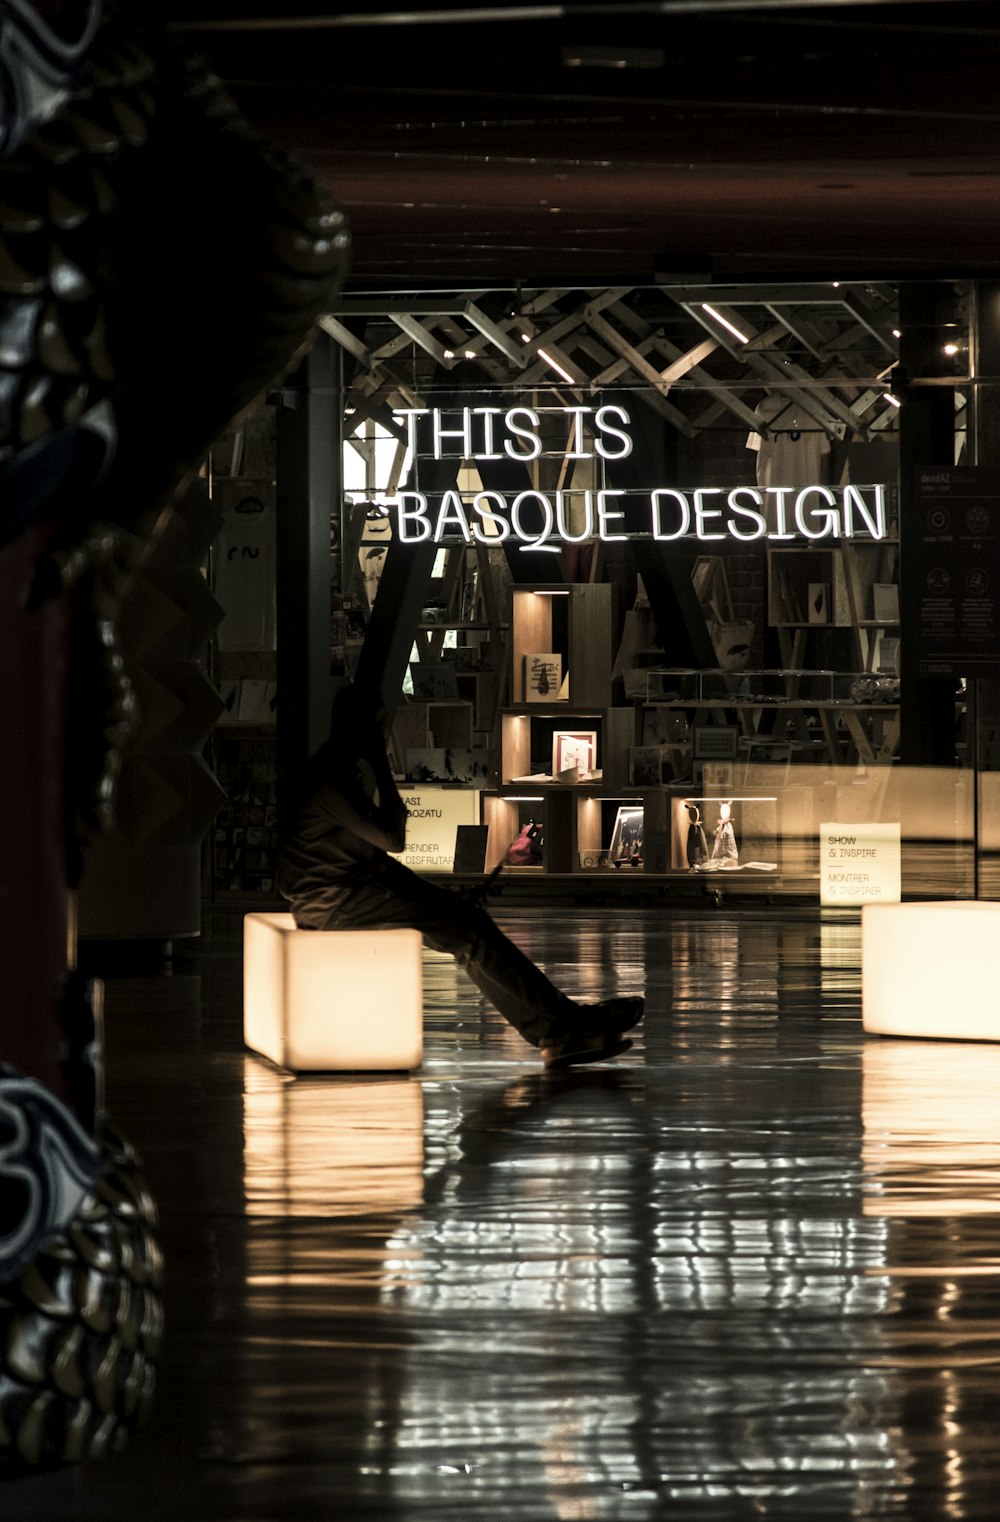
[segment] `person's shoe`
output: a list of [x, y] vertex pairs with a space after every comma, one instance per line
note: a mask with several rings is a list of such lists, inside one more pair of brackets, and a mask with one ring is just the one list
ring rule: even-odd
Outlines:
[[600, 1035], [588, 1035], [582, 1032], [552, 1041], [541, 1047], [540, 1053], [546, 1069], [550, 1070], [603, 1061], [614, 1057], [632, 1047], [632, 1042], [615, 1033]]
[[622, 1033], [633, 1028], [643, 1019], [645, 999], [641, 996], [617, 996], [597, 1003], [579, 1006], [579, 1016], [573, 1018], [574, 1029], [587, 1036], [597, 1036]]

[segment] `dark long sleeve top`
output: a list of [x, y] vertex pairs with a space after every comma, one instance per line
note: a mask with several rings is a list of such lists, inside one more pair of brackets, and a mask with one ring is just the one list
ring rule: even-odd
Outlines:
[[407, 813], [383, 753], [353, 757], [327, 742], [310, 760], [304, 778], [300, 804], [279, 858], [278, 887], [300, 921], [321, 920], [325, 910], [342, 897], [347, 882], [384, 854], [404, 849]]

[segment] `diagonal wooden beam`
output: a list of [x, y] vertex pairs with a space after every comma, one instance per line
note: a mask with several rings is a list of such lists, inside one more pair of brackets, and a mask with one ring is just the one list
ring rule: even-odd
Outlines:
[[[754, 431], [760, 431], [760, 421], [752, 410], [737, 396], [731, 392], [724, 382], [715, 380], [699, 363], [689, 367], [687, 373], [705, 391], [738, 417]], [[663, 337], [656, 341], [662, 353], [678, 360], [684, 357], [681, 350]]]
[[449, 369], [456, 363], [454, 352], [448, 350], [419, 319], [403, 312], [390, 312], [388, 317], [409, 337], [444, 369]]
[[[825, 406], [807, 391], [795, 385], [797, 378], [812, 379], [789, 359], [779, 365], [752, 349], [750, 344], [763, 338], [744, 315], [740, 314], [742, 341], [722, 332], [717, 321], [699, 305], [682, 303], [683, 309], [708, 332], [719, 337], [722, 345], [736, 360], [768, 382], [771, 388], [785, 395], [818, 423], [831, 438], [839, 439], [843, 437], [847, 427], [856, 427], [856, 421], [848, 408], [828, 397], [829, 406]], [[716, 312], [726, 315], [725, 307], [711, 302]], [[754, 426], [765, 433], [759, 422]]]
[[333, 316], [328, 314], [319, 318], [319, 327], [324, 331], [357, 360], [360, 365], [369, 370], [373, 368], [372, 355], [361, 340]]
[[524, 369], [527, 362], [520, 342], [512, 338], [510, 333], [486, 315], [471, 300], [466, 303], [463, 314], [467, 320], [520, 370]]
[[694, 433], [690, 423], [683, 413], [666, 400], [670, 384], [663, 381], [659, 371], [653, 366], [603, 317], [597, 313], [589, 312], [587, 322], [607, 346], [621, 355], [638, 375], [648, 382], [657, 398], [656, 409], [669, 419], [684, 436], [693, 439]]
[[841, 303], [859, 325], [863, 328], [890, 354], [896, 357], [898, 353], [898, 343], [875, 320], [872, 316], [861, 304], [851, 291], [839, 292]]

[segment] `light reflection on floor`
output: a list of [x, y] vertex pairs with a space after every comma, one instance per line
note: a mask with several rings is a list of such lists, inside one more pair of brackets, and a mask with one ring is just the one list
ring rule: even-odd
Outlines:
[[420, 1075], [294, 1080], [240, 1050], [238, 925], [221, 923], [190, 976], [109, 982], [110, 1089], [115, 1116], [143, 1150], [162, 1211], [169, 1273], [167, 1355], [155, 1421], [127, 1455], [88, 1470], [80, 1487], [79, 1522], [172, 1522], [355, 1518], [387, 1522], [707, 1519], [994, 1518], [1000, 1485], [1000, 1284], [1000, 1127], [995, 1106], [1000, 1050], [865, 1040], [860, 1029], [859, 929], [849, 918], [784, 910], [508, 912], [504, 925], [573, 994], [589, 997], [646, 986], [649, 1014], [634, 1048], [612, 1066], [549, 1077], [446, 958], [426, 958], [426, 1063]]

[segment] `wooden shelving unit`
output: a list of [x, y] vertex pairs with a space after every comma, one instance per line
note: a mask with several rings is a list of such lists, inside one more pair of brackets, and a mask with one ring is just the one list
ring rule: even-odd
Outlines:
[[898, 580], [898, 540], [851, 539], [828, 545], [786, 547], [769, 545], [767, 552], [768, 588], [768, 622], [778, 633], [783, 663], [792, 669], [805, 666], [808, 636], [830, 628], [850, 629], [855, 668], [860, 672], [876, 671], [883, 633], [898, 631], [898, 603], [889, 616], [874, 603], [878, 587], [887, 601]]
[[[640, 801], [628, 784], [628, 752], [634, 743], [635, 713], [633, 704], [614, 706], [611, 701], [613, 640], [611, 586], [597, 583], [512, 588], [510, 663], [511, 702], [500, 715], [498, 790], [484, 794], [484, 821], [489, 825], [488, 869], [505, 859], [507, 848], [530, 817], [543, 827], [544, 855], [541, 867], [509, 868], [521, 872], [578, 873], [605, 851], [617, 801]], [[595, 735], [593, 766], [576, 781], [558, 781], [552, 766], [555, 733]], [[541, 653], [558, 654], [565, 679], [564, 697], [557, 692], [542, 701], [526, 701], [525, 656]]]

